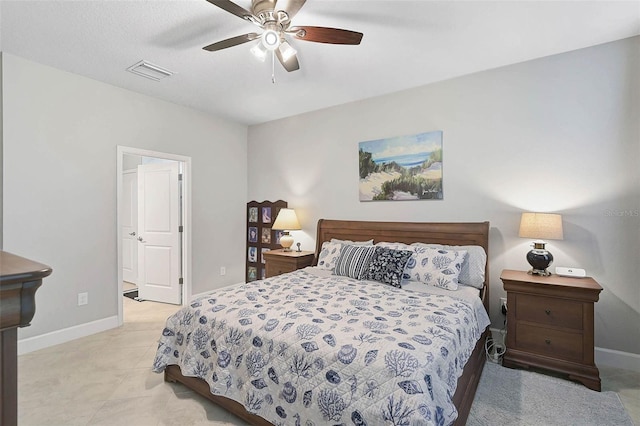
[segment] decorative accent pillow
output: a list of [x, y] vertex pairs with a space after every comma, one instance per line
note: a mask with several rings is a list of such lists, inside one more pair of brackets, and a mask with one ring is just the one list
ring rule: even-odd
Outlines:
[[334, 270], [335, 266], [337, 260], [340, 255], [342, 244], [340, 243], [328, 242], [324, 242], [321, 249], [320, 253], [318, 257], [318, 262], [317, 267], [323, 269]]
[[415, 252], [412, 250], [396, 250], [384, 247], [376, 246], [376, 249], [369, 263], [368, 272], [366, 279], [372, 280], [391, 285], [400, 288], [403, 274], [408, 261]]
[[353, 245], [373, 245], [373, 240], [359, 242], [355, 242], [354, 241], [333, 239], [330, 241], [323, 242], [320, 253], [318, 257], [318, 261], [317, 268], [323, 269], [334, 270], [336, 262], [340, 254], [342, 246], [346, 244]]
[[437, 249], [454, 250], [458, 251], [463, 250], [468, 251], [462, 266], [459, 276], [459, 284], [470, 286], [481, 289], [484, 287], [485, 275], [485, 268], [487, 260], [487, 255], [483, 247], [475, 245], [456, 246], [435, 244], [414, 243], [411, 247], [424, 246]]
[[334, 272], [336, 275], [345, 276], [361, 280], [365, 278], [368, 273], [369, 264], [372, 257], [376, 250], [376, 247], [372, 246], [365, 246], [343, 245], [338, 259], [335, 266]]
[[467, 253], [465, 250], [454, 250], [436, 249], [428, 247], [424, 245], [414, 246], [415, 255], [411, 257], [405, 268], [405, 274], [409, 275], [409, 279], [413, 281], [419, 281], [432, 286], [444, 288], [450, 290], [457, 290], [458, 286], [458, 278], [465, 258]]

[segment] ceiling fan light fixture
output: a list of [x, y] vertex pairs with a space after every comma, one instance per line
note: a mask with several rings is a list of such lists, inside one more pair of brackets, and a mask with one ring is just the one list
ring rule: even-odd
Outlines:
[[342, 45], [359, 45], [364, 35], [359, 32], [338, 28], [315, 26], [292, 26], [292, 20], [308, 0], [251, 0], [251, 6], [248, 10], [231, 0], [205, 0], [209, 3], [229, 13], [246, 21], [250, 21], [262, 29], [262, 33], [253, 32], [229, 38], [203, 47], [205, 51], [213, 52], [239, 45], [259, 39], [250, 50], [260, 61], [265, 61], [267, 56], [271, 53], [272, 63], [272, 77], [274, 65], [277, 59], [288, 73], [300, 69], [297, 52], [287, 41], [292, 38], [309, 42]]
[[263, 44], [262, 42], [257, 42], [255, 46], [250, 49], [250, 51], [256, 58], [262, 62], [264, 62], [265, 61], [268, 50]]
[[267, 29], [262, 36], [262, 43], [266, 49], [273, 51], [279, 47], [280, 43], [280, 36], [277, 31], [271, 29]]
[[283, 40], [280, 45], [280, 52], [282, 56], [282, 61], [286, 62], [294, 56], [296, 55], [297, 51], [285, 40]]

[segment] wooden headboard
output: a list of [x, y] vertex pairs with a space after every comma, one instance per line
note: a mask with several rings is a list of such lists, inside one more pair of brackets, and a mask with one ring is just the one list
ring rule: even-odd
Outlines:
[[[488, 256], [489, 222], [432, 223], [408, 222], [383, 222], [361, 221], [350, 221], [319, 219], [317, 227], [316, 250], [313, 264], [317, 265], [318, 258], [323, 242], [329, 241], [333, 238], [344, 240], [362, 241], [373, 239], [374, 243], [383, 242], [400, 242], [408, 244], [418, 242], [449, 245], [475, 245], [483, 247]], [[484, 288], [481, 295], [485, 308], [489, 313], [489, 268], [488, 260], [485, 269], [485, 277]]]

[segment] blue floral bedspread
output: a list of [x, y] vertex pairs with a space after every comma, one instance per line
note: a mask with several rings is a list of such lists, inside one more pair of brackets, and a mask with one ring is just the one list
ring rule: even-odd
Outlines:
[[183, 375], [201, 378], [209, 384], [212, 393], [230, 398], [244, 405], [246, 409], [278, 425], [448, 425], [456, 419], [457, 411], [450, 399], [456, 390], [457, 380], [477, 341], [488, 324], [488, 317], [479, 318], [472, 304], [461, 299], [399, 289], [380, 283], [335, 276], [320, 277], [301, 270], [265, 280], [227, 287], [197, 299], [168, 319], [160, 339], [153, 370], [161, 373], [167, 365], [179, 364]]

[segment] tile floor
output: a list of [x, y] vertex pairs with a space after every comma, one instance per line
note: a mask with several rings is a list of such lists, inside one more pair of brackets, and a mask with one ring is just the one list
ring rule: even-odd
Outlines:
[[[167, 317], [177, 310], [177, 306], [148, 302], [137, 302], [124, 297], [124, 323], [122, 327], [70, 342], [19, 356], [19, 426], [46, 426], [103, 425], [131, 426], [190, 425], [247, 425], [242, 421], [180, 385], [165, 383], [161, 374], [152, 373], [150, 369], [154, 358], [157, 340]], [[617, 392], [636, 425], [640, 426], [640, 373], [600, 366], [603, 389]]]
[[125, 292], [129, 290], [133, 290], [137, 289], [137, 285], [136, 284], [125, 281], [123, 281], [123, 291]]

